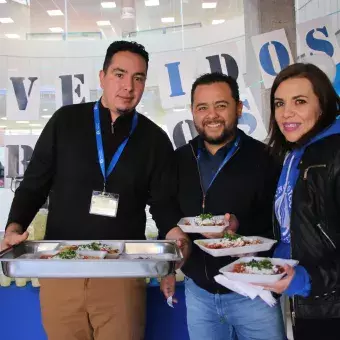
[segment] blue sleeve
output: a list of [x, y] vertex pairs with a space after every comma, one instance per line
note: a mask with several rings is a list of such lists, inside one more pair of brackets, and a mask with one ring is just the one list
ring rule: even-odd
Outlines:
[[285, 289], [284, 294], [290, 297], [294, 295], [298, 295], [304, 297], [308, 297], [311, 291], [311, 283], [309, 275], [304, 267], [300, 266], [296, 266], [295, 269], [295, 274], [290, 284], [286, 290]]
[[273, 257], [276, 258], [289, 259], [291, 258], [290, 253], [290, 245], [289, 243], [279, 242], [279, 243], [275, 249], [274, 252]]

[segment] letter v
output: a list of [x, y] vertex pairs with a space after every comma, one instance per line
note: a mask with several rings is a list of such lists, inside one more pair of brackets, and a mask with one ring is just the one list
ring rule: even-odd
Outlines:
[[28, 102], [28, 98], [29, 98], [32, 91], [33, 86], [34, 82], [39, 78], [35, 77], [27, 77], [30, 82], [30, 84], [29, 89], [27, 95], [25, 89], [24, 82], [25, 78], [23, 77], [11, 77], [10, 79], [12, 82], [19, 109], [20, 110], [26, 110]]

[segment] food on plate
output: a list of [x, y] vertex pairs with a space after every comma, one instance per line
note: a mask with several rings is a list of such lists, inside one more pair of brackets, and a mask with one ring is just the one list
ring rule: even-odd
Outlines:
[[40, 256], [40, 259], [74, 259], [76, 258], [78, 254], [77, 254], [76, 250], [75, 250], [68, 248], [63, 248], [62, 250], [54, 254], [44, 254]]
[[38, 258], [43, 259], [50, 259], [54, 257], [54, 255], [49, 255], [46, 254], [42, 255]]
[[206, 214], [202, 214], [194, 218], [194, 222], [196, 226], [224, 226], [225, 224], [224, 219], [219, 217], [219, 218], [213, 216], [212, 214], [208, 213]]
[[63, 248], [61, 251], [55, 254], [44, 254], [40, 256], [40, 259], [101, 259], [101, 258], [97, 256], [93, 256], [83, 255], [79, 254], [76, 250], [68, 248]]
[[236, 240], [242, 237], [243, 236], [233, 233], [225, 233], [224, 238], [225, 239], [229, 240], [231, 241]]
[[257, 260], [254, 259], [249, 262], [243, 262], [235, 264], [233, 268], [232, 272], [237, 273], [251, 274], [270, 275], [275, 275], [284, 273], [284, 269], [282, 266], [278, 265], [274, 265], [269, 259]]
[[84, 250], [101, 251], [105, 251], [110, 254], [116, 254], [120, 251], [118, 249], [106, 244], [101, 243], [97, 242], [93, 242], [89, 244], [84, 244], [79, 246], [78, 250]]
[[73, 259], [77, 258], [77, 254], [76, 250], [70, 249], [65, 249], [54, 255], [53, 258], [64, 259]]
[[81, 254], [80, 259], [102, 259], [100, 257], [94, 256], [86, 256], [82, 255]]
[[206, 242], [201, 242], [201, 244], [205, 247], [209, 249], [217, 249], [234, 248], [247, 246], [261, 244], [262, 242], [261, 240], [257, 239], [249, 239], [236, 235], [240, 237], [233, 238], [234, 236], [232, 235], [228, 236], [223, 239], [222, 239], [217, 242], [210, 243]]
[[64, 246], [60, 249], [62, 249], [62, 251], [71, 250], [77, 250], [78, 248], [78, 246], [76, 245], [66, 245], [68, 246]]
[[118, 249], [103, 243], [97, 242], [94, 242], [85, 244], [77, 245], [67, 245], [62, 247], [62, 250], [80, 250], [99, 251], [105, 251], [109, 254], [115, 254], [119, 253], [119, 250]]

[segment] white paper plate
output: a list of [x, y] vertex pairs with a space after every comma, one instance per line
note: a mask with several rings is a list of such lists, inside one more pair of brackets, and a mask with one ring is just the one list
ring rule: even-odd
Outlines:
[[[220, 269], [220, 272], [229, 279], [235, 281], [251, 283], [260, 283], [267, 284], [274, 283], [280, 280], [285, 274], [285, 273], [274, 275], [257, 274], [253, 274], [233, 273], [232, 271], [235, 264], [243, 262], [249, 262], [254, 259], [257, 260], [262, 260], [267, 258], [260, 257], [243, 257], [232, 263]], [[294, 267], [298, 264], [298, 261], [294, 260], [275, 258], [268, 258], [274, 265], [279, 265], [284, 266], [282, 265], [288, 264]]]
[[[90, 257], [94, 257], [94, 259], [92, 260], [99, 259], [104, 259], [107, 254], [107, 252], [103, 251], [96, 251], [84, 250], [80, 250], [76, 252], [81, 256]], [[90, 258], [89, 260], [91, 260]]]
[[[220, 216], [214, 216], [215, 219], [221, 220], [225, 221], [223, 226], [197, 226], [194, 221], [195, 217], [187, 217], [183, 218], [178, 222], [178, 226], [182, 229], [183, 232], [190, 233], [220, 233], [230, 224], [224, 220], [224, 216], [222, 215], [218, 215]], [[188, 223], [190, 224], [186, 224], [186, 222]]]
[[245, 246], [232, 248], [212, 249], [206, 247], [202, 244], [210, 244], [215, 243], [221, 241], [221, 239], [205, 239], [195, 240], [194, 242], [200, 249], [209, 254], [215, 257], [230, 256], [261, 252], [270, 250], [277, 241], [270, 239], [257, 236], [248, 236], [243, 239], [252, 240], [257, 239], [263, 242], [260, 244]]
[[120, 259], [133, 260], [142, 260], [161, 261], [174, 261], [176, 256], [175, 254], [124, 254], [120, 256]]
[[[29, 258], [40, 259], [41, 259], [41, 256], [53, 256], [59, 253], [59, 251], [54, 250], [52, 251], [44, 251], [38, 252], [34, 254], [28, 254], [30, 255]], [[52, 260], [56, 260], [54, 259], [52, 258]]]

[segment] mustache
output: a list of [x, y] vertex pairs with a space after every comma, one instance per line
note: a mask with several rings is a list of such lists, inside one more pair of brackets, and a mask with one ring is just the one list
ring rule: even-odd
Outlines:
[[205, 126], [209, 124], [217, 124], [219, 123], [224, 125], [225, 123], [225, 121], [221, 119], [216, 119], [212, 120], [206, 120], [202, 122], [203, 126]]

